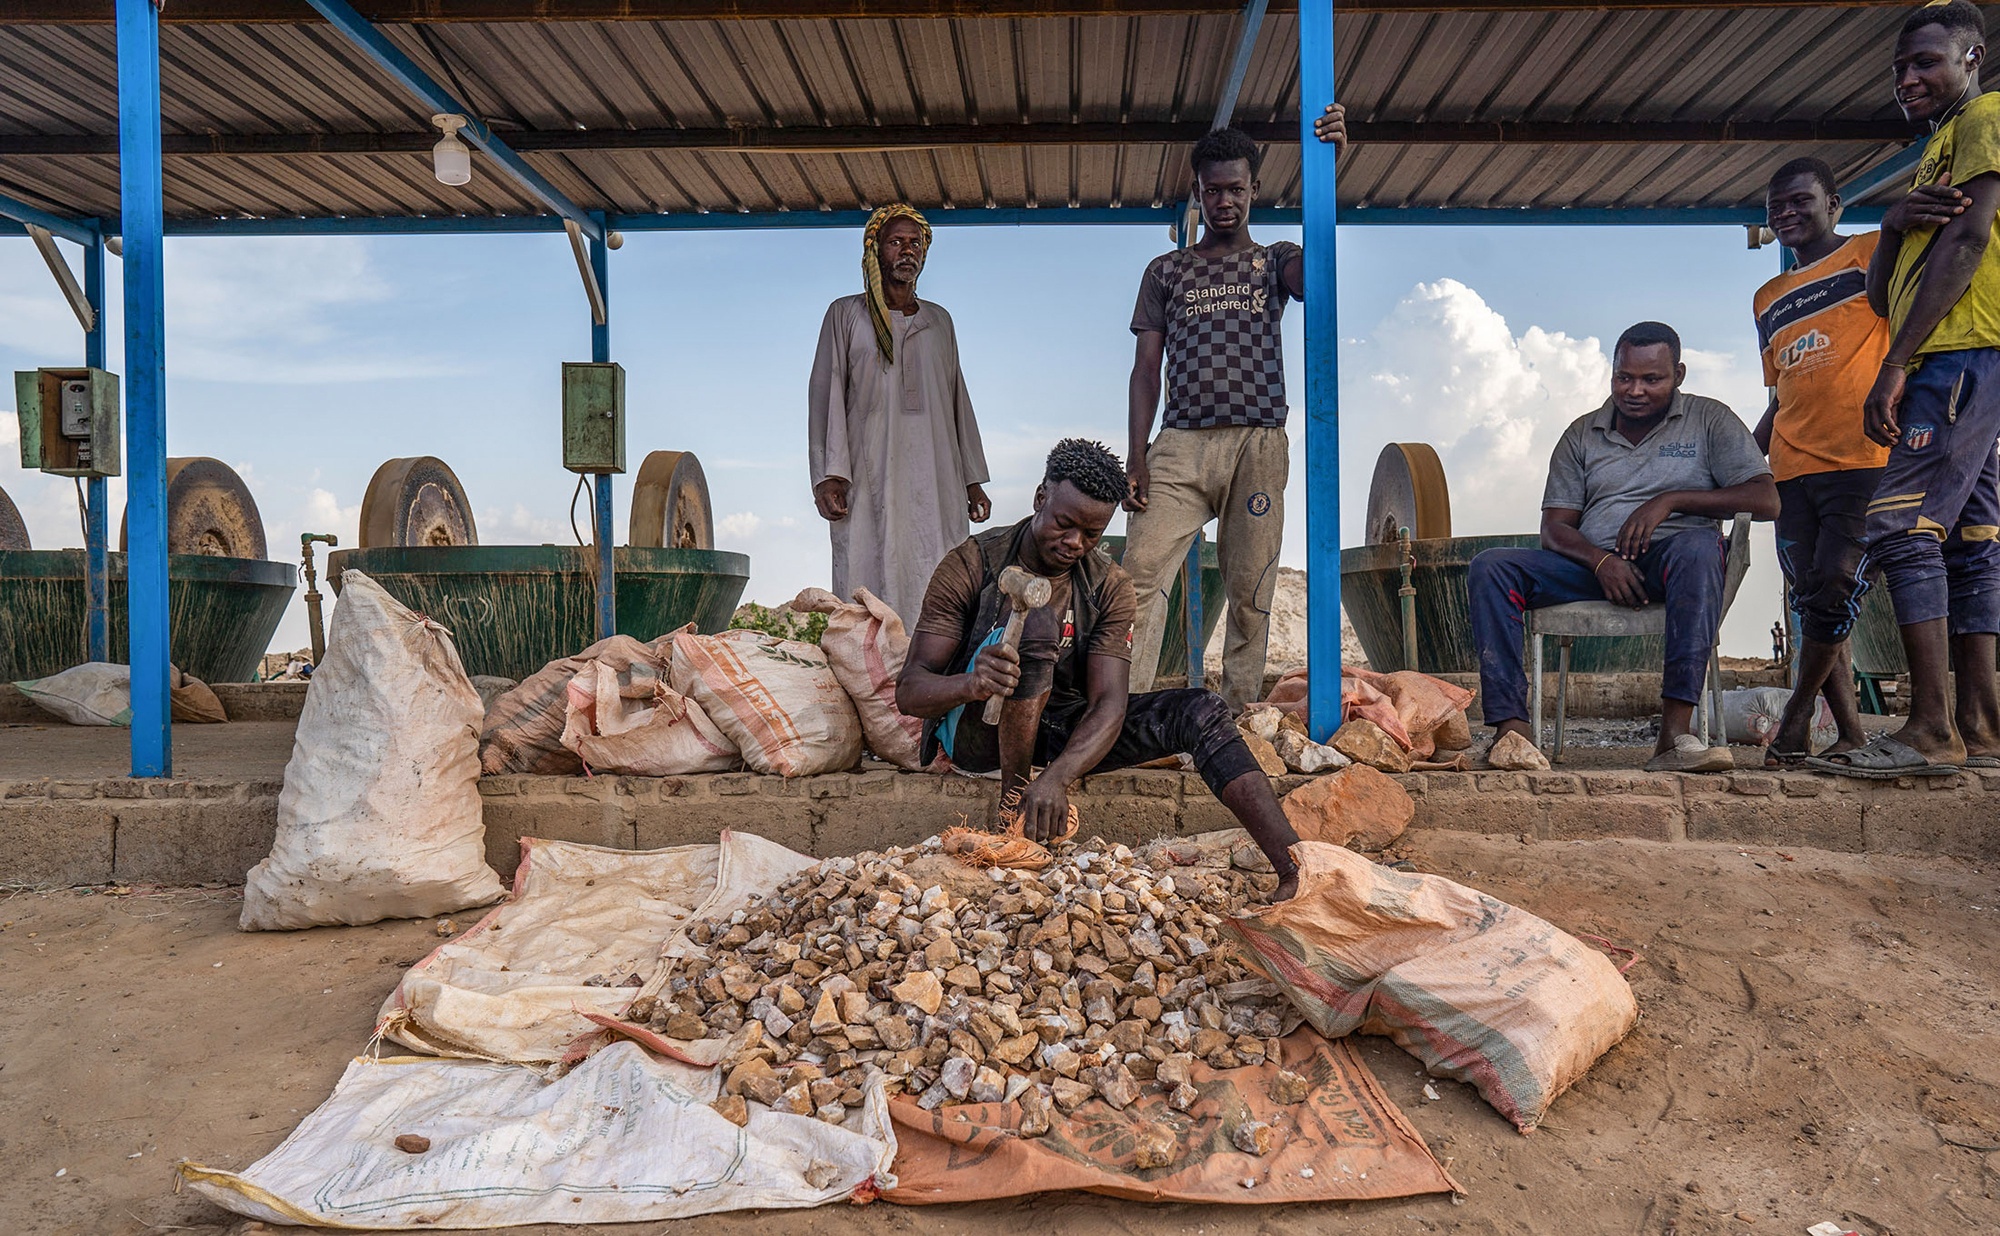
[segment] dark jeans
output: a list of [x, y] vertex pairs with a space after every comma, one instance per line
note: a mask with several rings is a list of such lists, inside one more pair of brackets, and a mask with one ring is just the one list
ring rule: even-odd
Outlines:
[[[1526, 611], [1576, 601], [1605, 600], [1604, 594], [1592, 570], [1554, 551], [1535, 549], [1490, 549], [1476, 556], [1470, 566], [1469, 594], [1475, 642], [1479, 652], [1484, 720], [1489, 725], [1528, 718], [1524, 651]], [[1656, 535], [1651, 548], [1635, 564], [1643, 575], [1648, 598], [1667, 605], [1662, 697], [1692, 703], [1699, 700], [1721, 620], [1724, 583], [1724, 544], [1720, 536], [1689, 529], [1662, 540]]]
[[1877, 492], [1867, 510], [1864, 559], [1855, 576], [1857, 591], [1865, 591], [1866, 576], [1880, 569], [1889, 588], [1899, 626], [1947, 618], [1952, 635], [2000, 632], [2000, 477], [1995, 441], [2000, 439], [2000, 349], [1971, 349], [1930, 355], [1910, 377], [1898, 415], [1900, 439], [1893, 447]]
[[[1217, 693], [1199, 689], [1177, 689], [1130, 695], [1119, 736], [1109, 752], [1089, 772], [1102, 773], [1180, 754], [1190, 755], [1205, 783], [1216, 793], [1243, 774], [1261, 769], [1242, 740], [1228, 705]], [[990, 772], [999, 766], [996, 730], [987, 726], [970, 707], [957, 726], [952, 763], [969, 772]], [[1068, 709], [1046, 708], [1041, 716], [1033, 759], [1035, 764], [1045, 766], [1063, 751], [1087, 706], [1080, 703]]]
[[1788, 606], [1799, 615], [1804, 636], [1821, 643], [1838, 643], [1855, 621], [1862, 591], [1858, 585], [1867, 507], [1877, 491], [1883, 468], [1828, 471], [1791, 478], [1777, 484], [1781, 507], [1776, 523], [1776, 550], [1788, 587]]

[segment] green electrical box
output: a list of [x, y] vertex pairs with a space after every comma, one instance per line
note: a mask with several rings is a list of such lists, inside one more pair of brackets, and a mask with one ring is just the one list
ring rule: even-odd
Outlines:
[[121, 473], [119, 378], [114, 374], [94, 368], [47, 368], [14, 373], [22, 467], [67, 477], [110, 477]]
[[592, 474], [622, 474], [626, 469], [625, 374], [618, 363], [567, 363], [562, 364], [563, 466], [572, 472]]

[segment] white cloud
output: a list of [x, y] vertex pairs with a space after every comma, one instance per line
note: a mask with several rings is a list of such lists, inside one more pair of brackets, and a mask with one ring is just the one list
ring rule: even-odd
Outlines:
[[[1518, 333], [1475, 290], [1453, 279], [1418, 284], [1370, 334], [1346, 342], [1342, 354], [1342, 520], [1345, 544], [1360, 540], [1375, 459], [1385, 442], [1428, 442], [1437, 449], [1446, 474], [1455, 536], [1536, 532], [1550, 453], [1567, 424], [1601, 404], [1609, 392], [1608, 342], [1529, 327]], [[1724, 650], [1735, 655], [1768, 655], [1768, 627], [1777, 615], [1781, 589], [1769, 524], [1753, 531], [1751, 572], [1724, 627]], [[1766, 400], [1756, 356], [1688, 349], [1686, 390], [1724, 400], [1750, 425], [1760, 417]], [[1303, 566], [1303, 416], [1294, 416], [1295, 501], [1288, 508], [1287, 563]]]
[[398, 285], [376, 264], [369, 240], [358, 237], [232, 238], [224, 242], [187, 240], [167, 246], [165, 275], [170, 365], [176, 377], [218, 382], [297, 384], [345, 383], [444, 375], [464, 368], [445, 341], [377, 334], [361, 315], [398, 297]]
[[[488, 545], [574, 545], [577, 540], [576, 531], [567, 524], [534, 511], [519, 501], [509, 509], [490, 508], [476, 515], [480, 543]], [[580, 499], [577, 506], [577, 526], [589, 539], [587, 504]]]
[[1602, 402], [1608, 392], [1609, 364], [1599, 341], [1531, 327], [1519, 335], [1474, 290], [1454, 279], [1416, 285], [1371, 334], [1347, 343], [1342, 364], [1343, 446], [1359, 447], [1343, 457], [1343, 523], [1353, 540], [1362, 524], [1373, 466], [1382, 442], [1427, 442], [1437, 449], [1451, 490], [1454, 533], [1466, 535], [1534, 530], [1548, 454], [1567, 423]]

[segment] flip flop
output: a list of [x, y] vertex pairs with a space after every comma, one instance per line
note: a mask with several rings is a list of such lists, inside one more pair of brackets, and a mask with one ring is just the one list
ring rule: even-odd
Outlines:
[[1953, 775], [1961, 771], [1959, 766], [1933, 763], [1913, 748], [1888, 735], [1881, 735], [1858, 749], [1826, 757], [1813, 757], [1805, 761], [1805, 766], [1816, 771], [1854, 778], [1874, 780], [1892, 780], [1904, 777], [1928, 777]]
[[1968, 769], [2000, 769], [2000, 756], [1984, 755], [1967, 756], [1963, 766]]
[[1764, 767], [1768, 770], [1795, 770], [1802, 767], [1812, 756], [1811, 750], [1797, 751], [1783, 751], [1773, 746], [1767, 746], [1764, 755]]

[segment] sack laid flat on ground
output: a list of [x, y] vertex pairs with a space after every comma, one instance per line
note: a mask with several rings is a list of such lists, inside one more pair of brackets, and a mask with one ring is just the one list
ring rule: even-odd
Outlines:
[[899, 711], [895, 698], [897, 682], [907, 657], [910, 641], [902, 618], [866, 588], [856, 588], [854, 603], [845, 602], [824, 589], [810, 588], [801, 591], [791, 604], [794, 611], [827, 613], [829, 622], [819, 642], [834, 675], [857, 708], [869, 752], [886, 762], [911, 771], [922, 767], [920, 756], [922, 722]]
[[485, 859], [478, 749], [481, 708], [446, 628], [404, 607], [362, 572], [349, 570], [329, 627], [326, 654], [308, 689], [280, 797], [273, 853], [249, 872], [244, 891], [243, 930], [268, 930], [434, 916], [490, 903], [504, 891]]
[[[618, 1042], [554, 1083], [516, 1066], [405, 1057], [353, 1061], [331, 1095], [277, 1149], [239, 1174], [183, 1162], [176, 1170], [192, 1189], [231, 1212], [271, 1223], [381, 1230], [414, 1228], [483, 1229], [544, 1223], [621, 1223], [683, 1218], [729, 1210], [810, 1207], [893, 1186], [894, 1135], [880, 1082], [870, 1088], [855, 1131], [806, 1117], [756, 1110], [740, 1128], [706, 1106], [719, 1094], [719, 1072], [650, 1056], [635, 1044]], [[414, 1155], [396, 1147], [397, 1137], [427, 1138], [428, 1148]]]
[[[100, 726], [130, 726], [131, 718], [130, 666], [105, 662], [88, 662], [41, 679], [21, 681], [13, 684], [30, 700], [51, 715], [75, 725]], [[229, 720], [217, 696], [204, 682], [169, 665], [170, 720], [183, 723], [221, 723]]]
[[829, 667], [827, 655], [816, 645], [780, 639], [749, 630], [733, 630], [717, 636], [682, 634], [673, 640], [672, 689], [693, 698], [716, 725], [731, 737], [751, 770], [788, 778], [851, 769], [862, 755], [863, 733], [856, 707]]
[[[732, 913], [757, 892], [766, 892], [816, 861], [753, 835], [725, 830], [717, 843], [638, 852], [531, 838], [523, 839], [512, 899], [411, 967], [379, 1012], [377, 1033], [407, 1046], [441, 1055], [520, 1063], [545, 1068], [570, 1055], [580, 1036], [599, 1034], [591, 1013], [618, 1019], [636, 997], [656, 992], [662, 956], [679, 949], [686, 927], [697, 919]], [[644, 985], [622, 986], [635, 975]]]
[[[1054, 1120], [1048, 1133], [1033, 1139], [1019, 1137], [1020, 1108], [1014, 1104], [963, 1105], [926, 1112], [905, 1096], [889, 1103], [898, 1136], [897, 1184], [886, 1199], [911, 1205], [1015, 1197], [1043, 1191], [1078, 1190], [1137, 1200], [1259, 1204], [1391, 1198], [1460, 1190], [1347, 1043], [1329, 1043], [1306, 1028], [1283, 1039], [1284, 1063], [1220, 1071], [1198, 1062], [1191, 1069], [1200, 1098], [1188, 1113], [1175, 1112], [1155, 1087], [1121, 1111], [1097, 1098]], [[1173, 1135], [1173, 1161], [1164, 1168], [1135, 1167], [1136, 1140], [1145, 1128], [1165, 1128]], [[1237, 1124], [1252, 1120], [1271, 1124], [1277, 1143], [1266, 1156], [1244, 1153], [1231, 1142]], [[1303, 1103], [1277, 1104], [1265, 1090], [1282, 1066], [1304, 1077], [1312, 1089]]]
[[1535, 1129], [1553, 1101], [1628, 1033], [1638, 1014], [1630, 986], [1609, 959], [1542, 919], [1450, 879], [1391, 870], [1338, 846], [1302, 841], [1292, 852], [1301, 869], [1299, 893], [1290, 899], [1226, 924], [1248, 947], [1249, 959], [1281, 987], [1311, 1025], [1330, 1039], [1357, 1032], [1386, 1035], [1427, 1065], [1430, 1073], [1466, 1082], [1525, 1134]]

